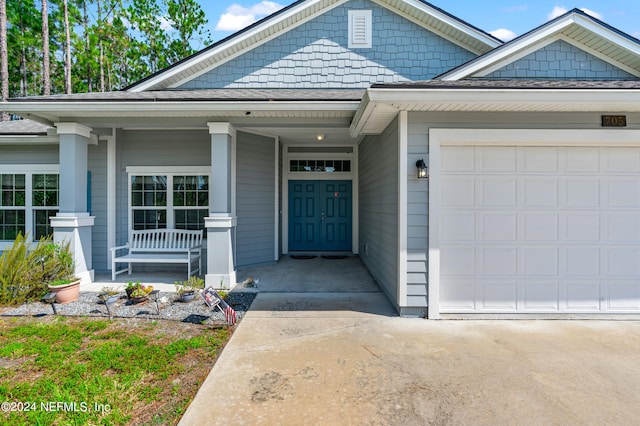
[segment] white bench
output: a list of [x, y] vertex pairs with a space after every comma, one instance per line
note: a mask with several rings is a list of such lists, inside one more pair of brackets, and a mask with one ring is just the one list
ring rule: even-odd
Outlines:
[[[116, 280], [116, 275], [126, 272], [131, 276], [133, 263], [186, 263], [188, 267], [188, 277], [201, 271], [201, 263], [203, 230], [157, 229], [151, 230], [132, 230], [131, 235], [131, 241], [125, 245], [111, 248], [112, 260], [112, 280]], [[128, 267], [121, 270], [116, 270], [116, 263], [127, 263]], [[198, 268], [192, 270], [192, 264], [198, 260]], [[127, 250], [126, 254], [118, 255], [119, 250]]]

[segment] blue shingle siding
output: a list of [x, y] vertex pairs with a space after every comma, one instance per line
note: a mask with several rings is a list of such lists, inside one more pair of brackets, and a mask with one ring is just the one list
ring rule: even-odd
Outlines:
[[634, 76], [591, 54], [581, 50], [577, 47], [562, 40], [558, 40], [537, 51], [530, 54], [486, 76], [488, 78], [504, 79], [519, 78], [572, 79], [635, 79]]
[[[355, 0], [336, 8], [182, 85], [180, 89], [233, 88], [365, 88], [374, 83], [386, 83], [430, 79], [443, 72], [474, 58], [474, 54], [372, 2], [365, 0]], [[372, 10], [372, 48], [348, 49], [348, 12], [351, 8]]]

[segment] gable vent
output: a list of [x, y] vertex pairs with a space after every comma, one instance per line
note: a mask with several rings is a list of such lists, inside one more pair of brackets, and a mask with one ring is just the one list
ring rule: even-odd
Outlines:
[[349, 33], [348, 48], [372, 48], [372, 10], [351, 10], [348, 15], [349, 19]]

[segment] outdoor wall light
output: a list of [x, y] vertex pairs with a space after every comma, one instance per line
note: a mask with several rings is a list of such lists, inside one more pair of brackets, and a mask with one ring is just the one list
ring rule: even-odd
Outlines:
[[317, 134], [316, 137], [317, 141], [321, 141], [320, 142], [324, 140], [325, 138], [325, 134]]
[[428, 179], [428, 171], [427, 166], [423, 159], [419, 159], [421, 160], [416, 161], [417, 173], [417, 178], [420, 179]]

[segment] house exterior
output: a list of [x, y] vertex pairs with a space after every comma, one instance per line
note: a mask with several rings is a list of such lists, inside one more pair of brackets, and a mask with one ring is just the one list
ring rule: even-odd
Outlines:
[[[109, 248], [126, 243], [130, 230], [160, 227], [206, 229], [206, 283], [233, 287], [238, 266], [277, 261], [283, 254], [332, 252], [357, 254], [401, 315], [426, 315], [430, 318], [471, 315], [572, 316], [634, 315], [640, 311], [640, 41], [576, 9], [506, 44], [429, 3], [411, 0], [302, 0], [162, 71], [117, 92], [11, 99], [3, 109], [54, 127], [53, 134], [20, 142], [6, 140], [0, 147], [3, 200], [3, 240], [19, 229], [33, 232], [39, 226], [50, 226], [56, 238], [71, 240], [79, 271], [88, 278], [111, 267]], [[15, 206], [16, 194], [50, 190], [60, 194], [44, 217], [35, 211], [48, 206]], [[416, 164], [422, 159], [428, 167], [428, 179], [418, 179]]]

